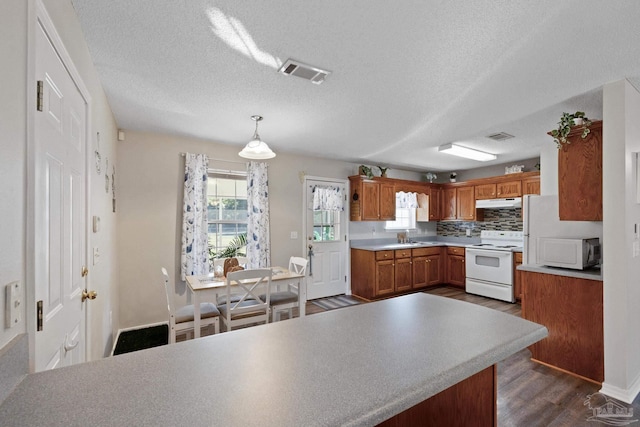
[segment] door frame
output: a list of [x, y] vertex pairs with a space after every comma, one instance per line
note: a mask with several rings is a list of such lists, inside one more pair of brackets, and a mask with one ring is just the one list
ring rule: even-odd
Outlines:
[[[85, 205], [84, 209], [85, 223], [85, 265], [89, 264], [91, 249], [90, 232], [91, 204], [90, 200], [91, 176], [90, 160], [93, 153], [91, 149], [92, 121], [92, 101], [90, 93], [69, 54], [44, 5], [41, 0], [28, 0], [27, 47], [27, 79], [26, 83], [27, 103], [26, 125], [27, 143], [26, 157], [27, 169], [26, 177], [27, 181], [26, 216], [26, 246], [25, 250], [26, 280], [25, 286], [26, 296], [26, 326], [29, 339], [29, 372], [35, 372], [36, 303], [35, 298], [36, 294], [35, 277], [36, 266], [34, 262], [37, 240], [35, 233], [35, 199], [36, 195], [35, 186], [36, 149], [35, 132], [36, 98], [37, 94], [36, 83], [36, 33], [39, 24], [44, 29], [62, 62], [85, 102], [86, 123], [85, 130]], [[85, 361], [89, 361], [91, 353], [90, 314], [90, 304], [86, 304], [85, 311]], [[90, 288], [91, 274], [86, 279], [86, 288]]]
[[346, 288], [346, 295], [352, 295], [351, 286], [351, 272], [350, 245], [349, 224], [350, 220], [350, 206], [348, 197], [349, 191], [349, 181], [346, 179], [332, 178], [328, 177], [310, 176], [305, 175], [304, 177], [302, 189], [302, 215], [303, 229], [302, 248], [303, 257], [307, 257], [308, 251], [307, 228], [307, 213], [308, 205], [311, 201], [307, 199], [307, 192], [308, 180], [323, 181], [327, 182], [329, 184], [344, 184], [346, 189], [347, 199], [345, 202], [345, 225], [345, 230], [346, 242], [344, 242], [346, 258], [345, 262]]

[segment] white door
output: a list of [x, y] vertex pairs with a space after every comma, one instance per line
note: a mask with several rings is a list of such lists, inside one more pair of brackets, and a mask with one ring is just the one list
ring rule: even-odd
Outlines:
[[[305, 226], [307, 238], [307, 256], [309, 263], [307, 270], [309, 277], [307, 283], [307, 300], [348, 293], [348, 231], [346, 197], [348, 193], [346, 181], [341, 180], [318, 178], [305, 178]], [[340, 187], [345, 198], [344, 203], [345, 207], [343, 211], [322, 210], [313, 210], [313, 190], [315, 186], [328, 187]]]
[[34, 247], [33, 260], [37, 317], [41, 317], [36, 326], [34, 357], [35, 370], [40, 371], [69, 365], [84, 361], [86, 352], [85, 335], [85, 304], [82, 300], [86, 279], [83, 271], [86, 266], [86, 162], [87, 104], [42, 25], [38, 21], [35, 44], [36, 54], [35, 69], [36, 81], [42, 82], [41, 105], [35, 113], [33, 124], [34, 149], [33, 153], [34, 171], [33, 191], [34, 197]]

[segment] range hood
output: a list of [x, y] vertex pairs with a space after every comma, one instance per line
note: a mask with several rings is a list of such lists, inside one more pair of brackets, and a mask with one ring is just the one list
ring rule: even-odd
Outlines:
[[511, 208], [520, 208], [522, 205], [522, 201], [521, 197], [517, 197], [513, 198], [504, 198], [496, 199], [476, 200], [476, 208], [488, 209]]

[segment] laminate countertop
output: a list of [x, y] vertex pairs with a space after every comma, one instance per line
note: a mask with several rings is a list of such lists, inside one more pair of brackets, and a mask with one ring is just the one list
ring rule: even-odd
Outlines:
[[603, 281], [603, 277], [601, 268], [593, 268], [585, 270], [578, 270], [555, 267], [551, 267], [535, 264], [524, 264], [517, 267], [517, 270], [533, 272], [547, 274], [591, 280]]
[[546, 327], [492, 309], [438, 296], [418, 293], [236, 331], [117, 356], [60, 369], [28, 375], [5, 400], [0, 407], [0, 426], [30, 425], [65, 426], [71, 425], [140, 426], [208, 425], [227, 426], [310, 426], [375, 425], [498, 362], [547, 336]]

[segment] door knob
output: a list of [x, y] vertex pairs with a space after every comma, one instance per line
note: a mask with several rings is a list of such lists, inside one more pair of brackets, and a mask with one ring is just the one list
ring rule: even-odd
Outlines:
[[82, 295], [82, 302], [83, 302], [87, 299], [92, 300], [96, 299], [97, 295], [97, 292], [93, 290], [91, 291], [83, 290]]

